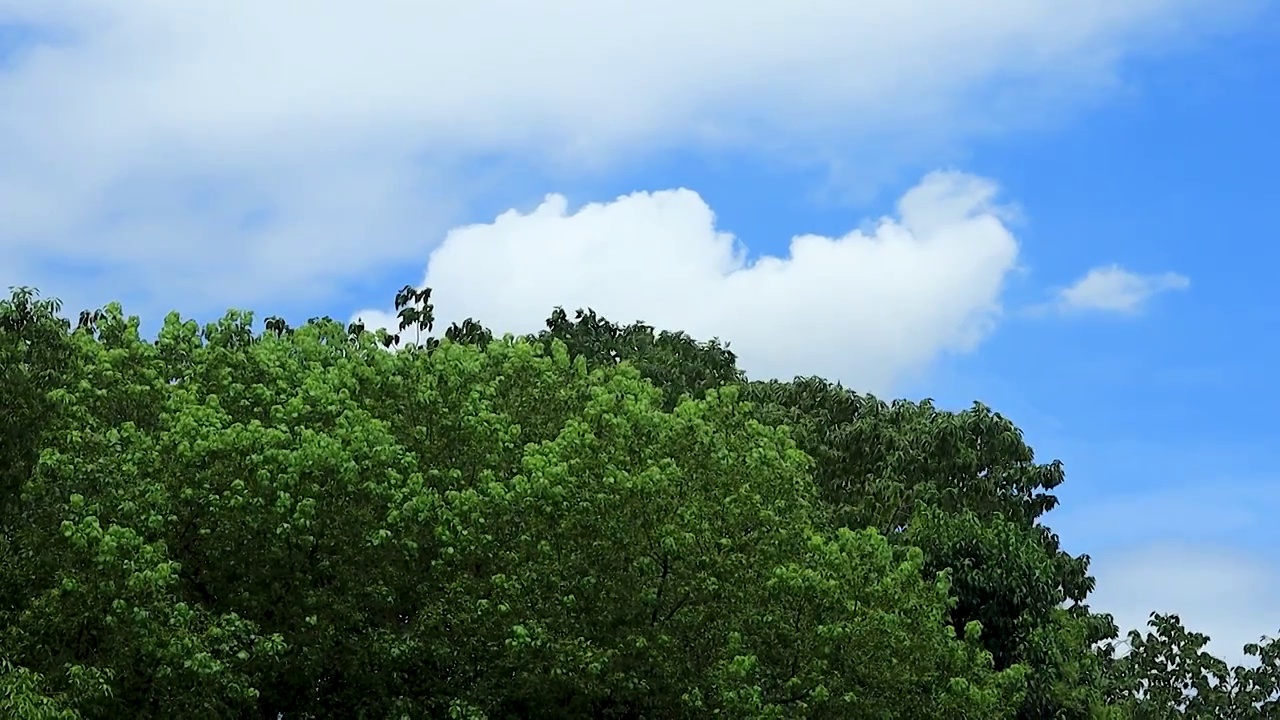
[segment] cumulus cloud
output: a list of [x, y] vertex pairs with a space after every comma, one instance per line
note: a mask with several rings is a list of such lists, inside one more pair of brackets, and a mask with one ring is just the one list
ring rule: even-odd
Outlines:
[[1188, 277], [1172, 272], [1145, 275], [1133, 273], [1115, 265], [1092, 269], [1072, 285], [1057, 292], [1057, 307], [1064, 311], [1096, 311], [1132, 314], [1141, 311], [1148, 300], [1159, 293], [1187, 289], [1190, 283]]
[[[729, 341], [750, 376], [790, 378], [799, 374], [816, 374], [845, 381], [858, 389], [883, 393], [903, 374], [922, 367], [942, 351], [966, 351], [979, 342], [997, 317], [1003, 280], [1015, 267], [1019, 247], [993, 204], [996, 185], [978, 177], [953, 172], [931, 174], [899, 200], [897, 218], [882, 218], [866, 233], [856, 230], [837, 238], [806, 235], [792, 237], [788, 256], [753, 258], [727, 231], [717, 228], [713, 211], [697, 193], [686, 189], [634, 194], [570, 211], [565, 197], [553, 194], [531, 213], [506, 212], [491, 223], [456, 228], [429, 257], [424, 285], [433, 288], [437, 317], [444, 325], [472, 316], [498, 332], [537, 332], [553, 307], [591, 307], [618, 323], [641, 319], [656, 326]], [[368, 309], [356, 314], [370, 326], [392, 326], [391, 314]]]
[[1032, 113], [1056, 112], [1110, 81], [1125, 55], [1159, 49], [1237, 20], [1256, 0], [1087, 0], [1071, 3], [1024, 0], [889, 2], [762, 0], [747, 5], [728, 2], [557, 0], [535, 3], [500, 0], [454, 3], [225, 0], [197, 5], [146, 0], [0, 0], [0, 21], [8, 25], [0, 81], [0, 134], [0, 254], [47, 279], [87, 268], [101, 287], [130, 288], [168, 308], [179, 292], [217, 303], [283, 298], [322, 291], [425, 252], [423, 236], [435, 236], [470, 196], [470, 159], [504, 157], [571, 172], [653, 149], [716, 143], [747, 147], [821, 145], [825, 150], [875, 146], [894, 133], [920, 146], [1018, 122]]

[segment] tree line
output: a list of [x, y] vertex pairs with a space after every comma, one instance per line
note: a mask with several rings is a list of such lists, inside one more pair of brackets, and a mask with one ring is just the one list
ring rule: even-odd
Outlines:
[[497, 337], [473, 318], [436, 335], [429, 291], [407, 287], [396, 296], [399, 333], [317, 317], [297, 327], [236, 310], [205, 326], [171, 312], [153, 341], [117, 303], [65, 320], [59, 302], [16, 287], [0, 309], [0, 718], [852, 718], [856, 720], [1280, 718], [1280, 644], [1267, 640], [1244, 648], [1255, 662], [1235, 668], [1203, 651], [1209, 638], [1184, 628], [1176, 615], [1153, 614], [1147, 631], [1120, 638], [1112, 617], [1089, 608], [1089, 557], [1070, 555], [1043, 521], [1065, 476], [1060, 462], [1039, 462], [1013, 422], [984, 405], [949, 413], [927, 402], [883, 401], [817, 377], [764, 382], [747, 379], [724, 343], [556, 308], [539, 334]]

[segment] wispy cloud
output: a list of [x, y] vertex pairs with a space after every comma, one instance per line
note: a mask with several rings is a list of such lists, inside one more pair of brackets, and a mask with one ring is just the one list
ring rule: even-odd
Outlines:
[[1071, 285], [1058, 291], [1054, 307], [1063, 312], [1105, 312], [1131, 314], [1140, 312], [1151, 298], [1160, 293], [1184, 290], [1191, 286], [1187, 276], [1172, 272], [1153, 274], [1137, 274], [1114, 265], [1090, 269], [1083, 277]]
[[1237, 546], [1152, 542], [1104, 553], [1092, 565], [1098, 585], [1089, 602], [1094, 609], [1112, 613], [1123, 634], [1134, 629], [1145, 632], [1148, 615], [1151, 611], [1178, 614], [1186, 627], [1210, 636], [1209, 652], [1232, 663], [1257, 664], [1243, 653], [1243, 645], [1280, 634], [1280, 608], [1274, 600], [1280, 589], [1280, 567], [1266, 555]]
[[[497, 155], [572, 172], [659, 148], [690, 145], [871, 147], [896, 133], [917, 144], [966, 137], [1070, 106], [1112, 81], [1120, 58], [1185, 39], [1256, 4], [1251, 0], [1086, 0], [1074, 3], [935, 0], [913, 3], [761, 0], [752, 4], [666, 0], [632, 4], [577, 0], [534, 3], [492, 0], [441, 6], [432, 3], [224, 0], [201, 9], [150, 0], [0, 0], [0, 17], [25, 31], [24, 52], [11, 53], [0, 74], [0, 107], [19, 109], [0, 115], [0, 255], [37, 270], [51, 257], [64, 265], [101, 263], [82, 293], [129, 288], [166, 309], [182, 294], [184, 307], [297, 297], [421, 256], [468, 202], [471, 159]], [[52, 272], [21, 279], [65, 295]]]
[[[1051, 512], [1049, 522], [1071, 551], [1091, 554], [1098, 587], [1089, 602], [1094, 608], [1113, 613], [1124, 630], [1144, 628], [1148, 612], [1179, 613], [1188, 628], [1211, 635], [1211, 651], [1236, 663], [1245, 660], [1241, 645], [1280, 633], [1280, 605], [1274, 600], [1280, 588], [1280, 563], [1269, 550], [1280, 540], [1280, 531], [1273, 519], [1280, 502], [1280, 487], [1271, 468], [1273, 458], [1258, 455], [1247, 440], [1222, 444], [1193, 439], [1163, 443], [1115, 442], [1090, 466], [1078, 467], [1081, 485], [1065, 488], [1063, 505]], [[1109, 443], [1089, 441], [1095, 453]]]

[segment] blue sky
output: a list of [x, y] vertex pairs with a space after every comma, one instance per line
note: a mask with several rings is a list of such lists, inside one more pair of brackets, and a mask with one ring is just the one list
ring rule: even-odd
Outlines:
[[[1071, 550], [1092, 554], [1100, 583], [1095, 603], [1131, 626], [1153, 609], [1179, 612], [1234, 659], [1240, 644], [1280, 630], [1280, 563], [1274, 555], [1280, 488], [1269, 410], [1277, 404], [1280, 308], [1269, 282], [1280, 253], [1270, 238], [1280, 206], [1280, 93], [1280, 10], [1253, 1], [1137, 0], [1124, 6], [1086, 1], [1064, 11], [1034, 0], [995, 0], [979, 9], [946, 0], [842, 10], [837, 3], [761, 3], [756, 15], [661, 2], [646, 10], [560, 0], [536, 14], [497, 0], [431, 38], [432, 14], [387, 3], [319, 3], [307, 14], [228, 1], [224, 14], [193, 19], [142, 2], [0, 1], [0, 284], [32, 284], [79, 307], [121, 298], [152, 330], [171, 307], [206, 320], [231, 304], [301, 319], [321, 313], [379, 321], [398, 287], [427, 278], [450, 320], [473, 313], [500, 330], [529, 330], [555, 304], [596, 306], [609, 315], [730, 338], [757, 374], [819, 372], [885, 395], [932, 398], [958, 409], [976, 398], [1013, 418], [1043, 458], [1062, 458], [1069, 474], [1051, 523]], [[1149, 288], [1122, 309], [1098, 293], [1061, 294], [1092, 271], [1112, 271]], [[335, 37], [353, 53], [333, 58]], [[803, 249], [792, 238], [822, 235]]]

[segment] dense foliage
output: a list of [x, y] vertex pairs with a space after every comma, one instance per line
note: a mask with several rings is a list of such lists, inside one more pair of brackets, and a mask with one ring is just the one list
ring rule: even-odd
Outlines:
[[1112, 618], [1089, 611], [1088, 558], [1068, 555], [1040, 518], [1054, 506], [1063, 468], [1037, 462], [1014, 424], [981, 405], [953, 414], [924, 403], [885, 403], [816, 378], [764, 383], [747, 381], [724, 345], [557, 309], [537, 336], [498, 338], [472, 319], [434, 336], [429, 292], [406, 288], [396, 299], [402, 322], [398, 336], [321, 318], [292, 329], [276, 316], [255, 332], [252, 314], [233, 312], [204, 327], [171, 313], [153, 342], [117, 304], [81, 316], [74, 330], [54, 302], [20, 287], [0, 309], [0, 718], [902, 718], [1267, 718], [1279, 715], [1280, 644], [1250, 646], [1259, 667], [1232, 668], [1202, 652], [1206, 638], [1183, 629], [1175, 616], [1153, 616], [1150, 633], [1118, 644]]

